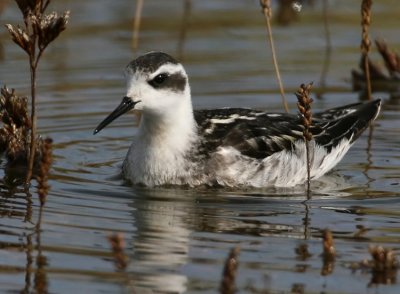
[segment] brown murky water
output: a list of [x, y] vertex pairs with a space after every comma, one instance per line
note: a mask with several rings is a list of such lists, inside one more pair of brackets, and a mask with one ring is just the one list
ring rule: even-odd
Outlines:
[[[119, 102], [125, 91], [122, 69], [136, 54], [132, 49], [132, 24], [135, 1], [70, 0], [54, 2], [54, 10], [71, 10], [71, 19], [67, 30], [47, 51], [40, 65], [39, 82], [39, 133], [53, 137], [55, 145], [50, 194], [44, 210], [40, 234], [35, 229], [40, 206], [34, 193], [31, 204], [25, 194], [2, 187], [0, 198], [0, 293], [32, 292], [44, 282], [51, 293], [142, 293], [163, 292], [214, 293], [218, 291], [224, 261], [230, 249], [238, 244], [241, 248], [237, 284], [239, 293], [370, 293], [399, 293], [400, 287], [394, 278], [391, 285], [370, 284], [374, 277], [370, 272], [350, 271], [349, 264], [369, 258], [368, 244], [380, 244], [400, 252], [400, 99], [394, 94], [382, 92], [373, 95], [384, 99], [383, 111], [375, 124], [368, 151], [368, 133], [361, 137], [333, 173], [314, 185], [312, 200], [304, 204], [304, 188], [237, 191], [138, 188], [125, 185], [118, 175], [121, 163], [135, 133], [133, 116], [126, 115], [96, 136], [92, 136], [93, 129]], [[154, 50], [166, 51], [182, 60], [190, 76], [195, 108], [234, 107], [251, 107], [282, 111], [262, 14], [257, 1], [237, 0], [214, 0], [194, 1], [188, 18], [183, 15], [183, 1], [161, 1], [147, 0], [144, 5], [142, 28], [138, 53]], [[358, 1], [337, 1], [329, 1], [329, 19], [332, 48], [325, 86], [321, 88], [320, 77], [325, 59], [326, 37], [321, 3], [317, 0], [314, 6], [305, 5], [292, 25], [273, 27], [281, 72], [293, 113], [296, 100], [292, 94], [300, 84], [314, 81], [314, 92], [322, 96], [313, 103], [315, 110], [358, 101], [359, 94], [351, 91], [351, 69], [358, 67], [360, 37]], [[4, 28], [0, 32], [0, 82], [26, 95], [29, 87], [26, 55], [11, 42]], [[399, 25], [400, 7], [396, 0], [384, 0], [374, 3], [371, 36], [386, 38], [393, 49], [400, 48]], [[125, 273], [115, 271], [107, 236], [114, 232], [124, 233], [129, 264]], [[332, 269], [322, 276], [321, 231], [328, 227], [334, 234], [338, 255]], [[8, 0], [0, 17], [0, 23], [20, 23], [20, 14], [15, 3]], [[300, 257], [295, 250], [303, 245], [308, 247], [310, 257]], [[1, 177], [7, 175], [2, 161]], [[382, 63], [380, 57], [374, 53], [373, 59]], [[358, 228], [365, 228], [365, 233], [360, 236]]]

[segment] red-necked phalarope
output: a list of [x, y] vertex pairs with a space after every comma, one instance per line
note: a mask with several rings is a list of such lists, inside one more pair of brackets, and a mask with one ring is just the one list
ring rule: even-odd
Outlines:
[[[127, 92], [121, 103], [95, 130], [95, 134], [119, 116], [134, 108], [142, 112], [142, 117], [137, 135], [134, 139], [123, 164], [123, 173], [125, 178], [135, 184], [143, 184], [147, 186], [170, 185], [184, 185], [195, 186], [199, 185], [246, 186], [260, 187], [271, 186], [288, 187], [303, 183], [307, 180], [305, 145], [302, 134], [303, 128], [300, 116], [292, 114], [270, 113], [251, 109], [229, 108], [206, 110], [193, 110], [188, 77], [182, 65], [168, 54], [157, 52], [150, 52], [132, 61], [126, 68]], [[311, 178], [317, 179], [332, 169], [342, 158], [369, 123], [377, 117], [381, 103], [380, 99], [364, 104], [358, 103], [332, 109], [314, 115], [311, 130], [313, 137], [311, 144]]]

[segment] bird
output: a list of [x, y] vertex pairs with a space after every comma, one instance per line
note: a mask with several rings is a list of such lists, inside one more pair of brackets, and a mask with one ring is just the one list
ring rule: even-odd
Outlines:
[[[94, 130], [96, 134], [121, 115], [133, 109], [141, 114], [140, 125], [122, 165], [122, 176], [132, 184], [151, 187], [160, 186], [181, 186], [194, 187], [198, 186], [225, 187], [293, 187], [307, 182], [307, 168], [305, 140], [303, 134], [304, 127], [301, 114], [273, 113], [247, 108], [229, 108], [194, 110], [192, 105], [189, 78], [182, 64], [167, 53], [153, 51], [138, 57], [129, 63], [125, 70], [127, 85], [127, 91], [121, 102]], [[334, 168], [361, 134], [378, 115], [381, 105], [380, 99], [369, 102], [349, 104], [313, 114], [311, 127], [312, 139], [309, 143], [310, 167], [310, 175], [312, 180], [320, 178]]]

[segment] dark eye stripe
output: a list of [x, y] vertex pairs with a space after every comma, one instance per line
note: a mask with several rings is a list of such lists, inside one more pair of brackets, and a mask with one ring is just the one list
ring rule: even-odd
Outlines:
[[151, 80], [148, 83], [154, 87], [155, 88], [160, 88], [164, 82], [165, 83], [168, 80], [169, 76], [167, 73], [161, 73], [156, 76]]
[[179, 92], [184, 90], [186, 86], [187, 80], [185, 76], [180, 73], [177, 73], [169, 75], [165, 73], [162, 73], [147, 82], [154, 88], [157, 89], [167, 89], [175, 92]]

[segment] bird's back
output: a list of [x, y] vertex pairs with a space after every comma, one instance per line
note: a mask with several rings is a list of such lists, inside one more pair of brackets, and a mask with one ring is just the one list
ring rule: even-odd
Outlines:
[[[302, 118], [298, 115], [283, 113], [270, 113], [258, 110], [242, 108], [224, 108], [208, 110], [195, 110], [194, 115], [199, 128], [199, 133], [205, 140], [207, 152], [213, 152], [219, 146], [232, 146], [244, 155], [254, 158], [264, 158], [282, 150], [294, 148], [293, 143], [303, 138], [303, 131]], [[381, 100], [376, 100], [368, 103], [357, 103], [327, 110], [313, 115], [313, 123], [311, 131], [317, 144], [326, 148], [328, 151], [337, 146], [341, 140], [348, 139], [350, 143], [354, 142], [368, 126], [370, 121], [374, 120], [380, 110]]]
[[[306, 173], [304, 161], [305, 157], [302, 118], [298, 115], [282, 113], [269, 113], [255, 110], [238, 108], [223, 108], [225, 109], [203, 110], [195, 111], [195, 118], [198, 125], [198, 132], [202, 139], [201, 152], [208, 155], [212, 163], [210, 170], [216, 170], [217, 182], [227, 185], [234, 183], [256, 186], [281, 185], [296, 185], [305, 180]], [[354, 142], [368, 126], [371, 121], [377, 117], [381, 103], [379, 99], [365, 104], [359, 103], [331, 109], [314, 115], [311, 130], [313, 136], [312, 147], [312, 177], [318, 178], [334, 167], [342, 158]], [[218, 170], [222, 170], [219, 182]]]

